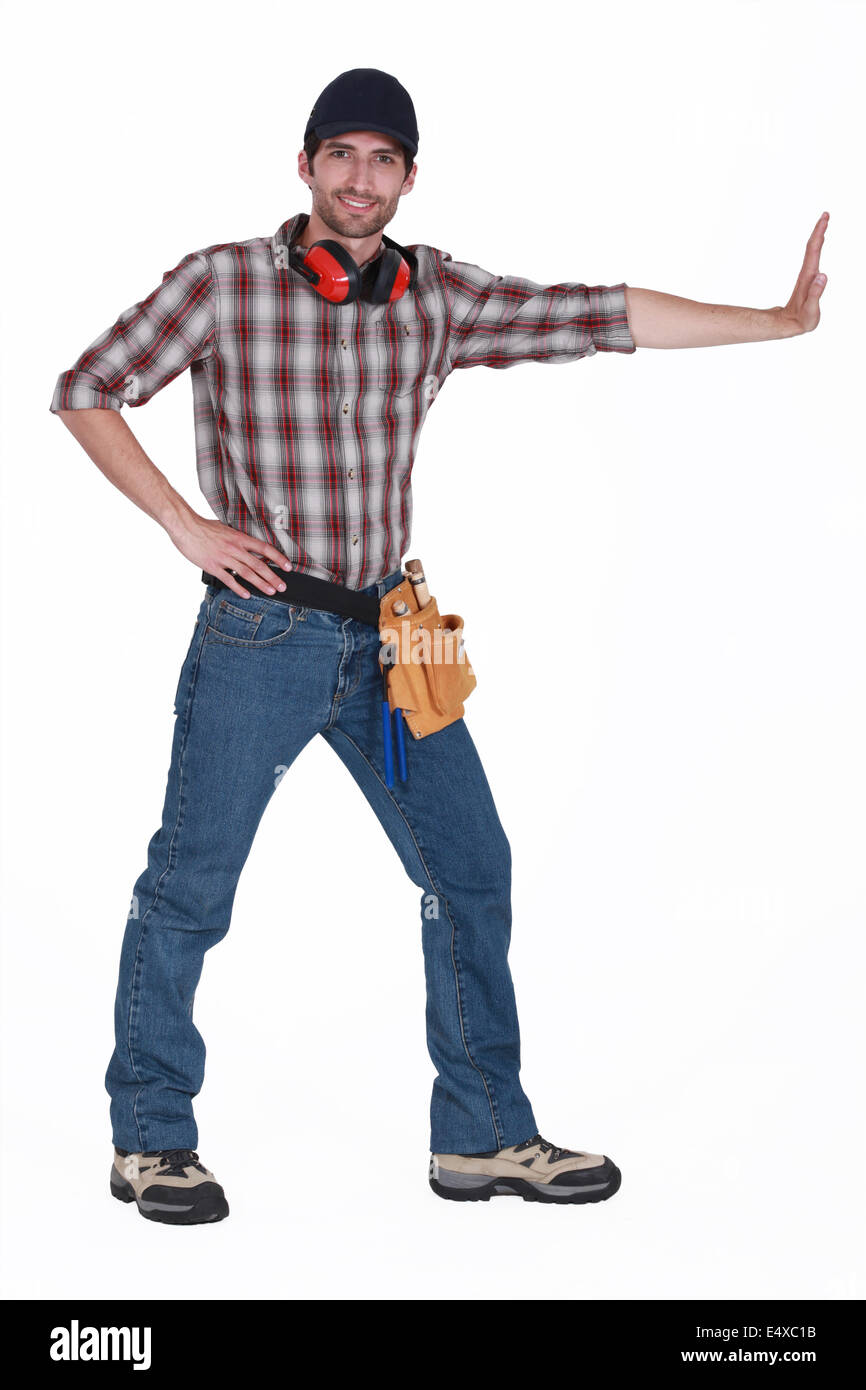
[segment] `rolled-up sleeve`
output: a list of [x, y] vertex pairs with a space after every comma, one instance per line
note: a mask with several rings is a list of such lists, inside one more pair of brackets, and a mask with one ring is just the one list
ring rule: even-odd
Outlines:
[[140, 406], [193, 363], [212, 354], [216, 340], [216, 308], [211, 263], [208, 254], [198, 251], [187, 254], [173, 269], [164, 273], [162, 283], [144, 299], [130, 307], [83, 352], [73, 366], [58, 377], [49, 409], [53, 412], [88, 408], [121, 410], [123, 405]]
[[521, 277], [495, 275], [471, 263], [454, 261], [447, 252], [442, 252], [440, 261], [449, 312], [449, 367], [454, 368], [482, 365], [503, 369], [524, 361], [569, 362], [600, 352], [634, 353], [637, 349], [629, 329], [625, 296], [626, 282], [610, 286], [588, 286], [582, 283], [561, 283], [545, 286]]

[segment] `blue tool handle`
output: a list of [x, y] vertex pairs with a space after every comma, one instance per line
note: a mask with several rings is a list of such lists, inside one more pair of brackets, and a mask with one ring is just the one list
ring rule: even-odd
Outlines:
[[404, 736], [404, 722], [401, 708], [395, 709], [395, 725], [399, 773], [401, 780], [406, 781], [407, 777], [406, 754]]
[[389, 789], [394, 787], [394, 772], [393, 751], [391, 733], [391, 719], [388, 699], [383, 699], [382, 704], [383, 731], [384, 741], [384, 765], [386, 785]]

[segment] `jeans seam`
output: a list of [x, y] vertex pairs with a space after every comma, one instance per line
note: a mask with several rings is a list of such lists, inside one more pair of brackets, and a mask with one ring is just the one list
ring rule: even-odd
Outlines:
[[336, 727], [335, 722], [339, 714], [341, 701], [350, 692], [346, 691], [340, 693], [340, 687], [343, 677], [344, 668], [349, 658], [349, 649], [351, 640], [352, 651], [354, 655], [354, 643], [348, 628], [342, 625], [343, 643], [343, 649], [340, 660], [335, 688], [335, 692], [328, 721], [323, 731], [329, 730]]
[[[146, 919], [156, 905], [163, 880], [172, 867], [172, 853], [176, 835], [182, 823], [183, 803], [183, 761], [186, 750], [191, 712], [206, 629], [205, 624], [200, 635], [186, 703], [183, 713], [184, 721], [182, 741], [178, 756], [178, 771], [177, 816], [170, 836], [165, 866], [156, 883], [151, 902], [142, 916], [131, 980], [127, 1040], [127, 1046], [131, 1067], [138, 1081], [142, 1080], [135, 1065], [133, 1049], [133, 1028], [137, 1022], [142, 964], [141, 953], [146, 927]], [[143, 1081], [133, 1099], [132, 1111], [142, 1150], [147, 1147], [137, 1111], [138, 1102], [144, 1086]]]
[[379, 775], [378, 771], [366, 754], [344, 729], [334, 726], [333, 731], [340, 734], [355, 747], [389, 797], [405, 824], [431, 886], [444, 903], [446, 914], [451, 925], [450, 952], [454, 974], [461, 1039], [467, 1058], [482, 1080], [490, 1109], [495, 1139], [498, 1149], [503, 1147], [499, 1118], [491, 1087], [483, 1071], [472, 1056], [467, 1042], [463, 1001], [460, 985], [460, 974], [455, 952], [457, 925], [450, 911], [447, 897], [437, 886], [411, 825], [398, 801]]
[[474, 1061], [469, 1050], [463, 1004], [463, 998], [460, 987], [460, 970], [456, 955], [456, 941], [457, 925], [449, 910], [447, 898], [442, 895], [445, 903], [446, 914], [451, 925], [450, 953], [455, 977], [455, 985], [463, 1045], [467, 1056], [480, 1075], [484, 1085], [491, 1111], [491, 1116], [497, 1149], [503, 1148], [501, 1127], [494, 1096], [483, 1072]]

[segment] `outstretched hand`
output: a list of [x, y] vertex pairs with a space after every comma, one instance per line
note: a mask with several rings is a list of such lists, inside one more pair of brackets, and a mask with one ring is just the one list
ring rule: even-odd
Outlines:
[[803, 264], [792, 295], [787, 304], [778, 310], [786, 326], [786, 337], [815, 330], [820, 318], [820, 299], [827, 282], [827, 275], [819, 272], [819, 261], [830, 213], [824, 212], [819, 219], [808, 241]]

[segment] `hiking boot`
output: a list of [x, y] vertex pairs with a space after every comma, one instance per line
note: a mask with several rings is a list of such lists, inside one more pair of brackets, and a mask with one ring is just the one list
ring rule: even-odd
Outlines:
[[601, 1202], [616, 1193], [621, 1183], [621, 1172], [607, 1156], [555, 1147], [537, 1134], [532, 1138], [500, 1150], [468, 1155], [448, 1154], [432, 1154], [429, 1171], [430, 1185], [436, 1194], [448, 1200], [467, 1201], [487, 1201], [495, 1195], [519, 1195], [523, 1200], [559, 1204]]
[[215, 1180], [213, 1174], [202, 1165], [196, 1152], [189, 1149], [178, 1149], [130, 1153], [115, 1146], [110, 1178], [111, 1194], [119, 1200], [128, 1203], [135, 1202], [141, 1215], [150, 1220], [171, 1224], [198, 1224], [219, 1221], [230, 1213], [223, 1189]]

